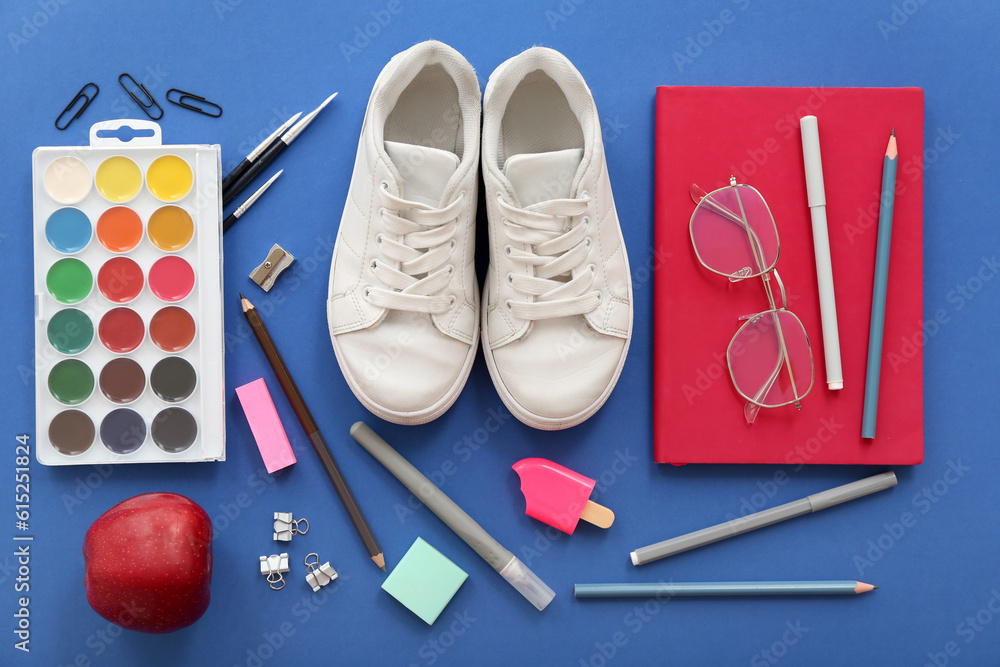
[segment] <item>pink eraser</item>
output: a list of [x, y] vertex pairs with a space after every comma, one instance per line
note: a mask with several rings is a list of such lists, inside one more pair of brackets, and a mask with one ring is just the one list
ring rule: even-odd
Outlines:
[[236, 388], [236, 392], [248, 421], [268, 473], [272, 473], [296, 463], [295, 457], [264, 380], [261, 378]]
[[586, 506], [596, 481], [546, 459], [536, 458], [528, 458], [515, 463], [512, 467], [520, 477], [521, 489], [526, 501], [526, 514], [568, 534], [573, 533]]

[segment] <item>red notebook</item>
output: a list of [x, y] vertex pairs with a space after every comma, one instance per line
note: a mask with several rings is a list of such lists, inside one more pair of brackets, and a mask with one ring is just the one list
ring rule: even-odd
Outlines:
[[[923, 458], [923, 345], [926, 329], [922, 309], [923, 90], [918, 89], [660, 87], [656, 93], [655, 256], [665, 258], [655, 274], [654, 355], [654, 459], [660, 463], [919, 464]], [[694, 182], [707, 192], [729, 184], [730, 175], [758, 189], [771, 208], [781, 242], [777, 269], [787, 289], [789, 309], [801, 318], [813, 347], [815, 383], [799, 412], [792, 406], [761, 410], [754, 424], [747, 424], [743, 414], [744, 401], [733, 387], [726, 360], [727, 346], [741, 324], [738, 317], [768, 309], [760, 278], [733, 283], [701, 266], [693, 250], [688, 225], [695, 206], [688, 191]], [[806, 193], [799, 118], [808, 114], [818, 117], [844, 381], [844, 389], [832, 392], [827, 387], [812, 232]], [[876, 437], [872, 441], [860, 438], [883, 159], [891, 129], [895, 128], [899, 151]]]

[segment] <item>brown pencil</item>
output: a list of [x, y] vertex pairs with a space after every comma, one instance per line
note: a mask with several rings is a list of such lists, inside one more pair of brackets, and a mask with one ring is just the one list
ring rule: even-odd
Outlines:
[[296, 385], [265, 325], [253, 304], [241, 293], [242, 309], [250, 327], [263, 350], [283, 390], [316, 452], [352, 522], [374, 563], [384, 571], [386, 570], [384, 555], [359, 506]]

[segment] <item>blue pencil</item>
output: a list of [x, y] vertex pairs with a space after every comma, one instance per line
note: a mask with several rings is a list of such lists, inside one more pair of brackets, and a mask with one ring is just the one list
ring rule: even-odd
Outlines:
[[871, 317], [862, 424], [862, 438], [875, 438], [882, 351], [892, 224], [897, 165], [897, 148], [895, 134], [893, 129], [884, 158], [878, 229]]
[[800, 595], [850, 595], [863, 593], [879, 588], [870, 584], [854, 581], [761, 581], [759, 582], [705, 582], [614, 584], [609, 583], [597, 584], [574, 584], [574, 594], [576, 598], [649, 597], [731, 596], [777, 596]]

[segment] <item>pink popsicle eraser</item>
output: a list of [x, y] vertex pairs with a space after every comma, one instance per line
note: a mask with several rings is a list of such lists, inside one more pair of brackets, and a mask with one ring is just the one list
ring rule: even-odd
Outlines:
[[273, 473], [297, 462], [264, 380], [261, 378], [236, 388], [236, 392], [245, 414], [268, 473]]
[[528, 458], [517, 462], [512, 467], [520, 477], [522, 493], [526, 501], [526, 514], [568, 534], [572, 534], [581, 518], [603, 528], [609, 527], [615, 518], [611, 511], [589, 500], [595, 481], [549, 460], [538, 458]]

